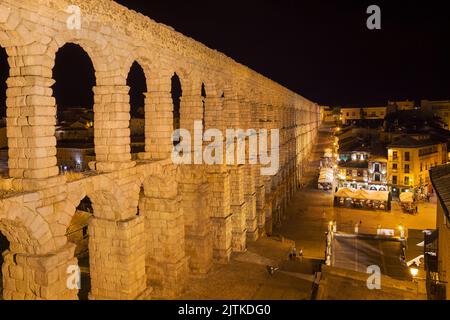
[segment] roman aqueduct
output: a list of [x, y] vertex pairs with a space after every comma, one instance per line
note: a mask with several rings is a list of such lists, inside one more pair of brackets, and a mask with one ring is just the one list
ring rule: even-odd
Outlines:
[[[308, 158], [319, 124], [319, 106], [225, 56], [161, 24], [108, 0], [0, 0], [0, 45], [8, 54], [9, 76], [7, 83], [7, 125], [9, 177], [1, 180], [0, 217], [0, 231], [11, 245], [4, 255], [2, 270], [4, 299], [77, 299], [77, 291], [67, 288], [68, 266], [77, 264], [74, 244], [68, 241], [66, 231], [80, 201], [87, 196], [92, 201], [94, 212], [89, 224], [89, 251], [91, 284], [90, 299], [137, 299], [151, 286], [159, 287], [167, 297], [175, 296], [184, 289], [189, 274], [206, 274], [214, 263], [227, 263], [233, 253], [245, 251], [247, 241], [253, 241], [271, 232], [271, 221], [284, 209], [298, 187], [304, 161]], [[70, 179], [60, 174], [56, 162], [55, 116], [56, 104], [52, 91], [55, 56], [59, 49], [70, 42], [79, 46], [89, 55], [95, 70], [94, 105], [96, 161], [90, 164], [91, 170], [78, 179]], [[192, 129], [195, 120], [203, 120], [207, 128], [253, 128], [280, 129], [280, 170], [276, 176], [260, 176], [260, 165], [175, 165], [171, 162], [173, 122], [173, 107], [170, 80], [174, 73], [180, 77], [183, 93], [181, 100], [181, 128]], [[134, 161], [130, 154], [130, 103], [126, 77], [133, 62], [138, 62], [145, 72], [148, 90], [145, 102], [145, 151]], [[81, 29], [68, 30], [68, 5], [80, 6], [82, 14]], [[202, 84], [206, 88], [207, 98], [201, 96]]]

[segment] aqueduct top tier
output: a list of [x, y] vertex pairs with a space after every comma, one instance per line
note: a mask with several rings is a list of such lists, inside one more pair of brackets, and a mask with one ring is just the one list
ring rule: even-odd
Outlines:
[[[286, 107], [318, 113], [318, 106], [216, 51], [142, 15], [111, 1], [85, 0], [81, 1], [45, 0], [1, 0], [0, 5], [0, 45], [6, 48], [10, 69], [10, 76], [8, 80], [7, 105], [10, 177], [21, 179], [44, 179], [57, 176], [54, 128], [55, 100], [52, 96], [52, 73], [56, 52], [66, 43], [78, 43], [88, 54], [95, 68], [96, 84], [94, 88], [95, 136], [96, 170], [106, 172], [133, 166], [130, 155], [129, 126], [129, 99], [126, 78], [133, 62], [137, 61], [143, 68], [147, 79], [148, 97], [146, 133], [146, 154], [140, 156], [144, 159], [166, 159], [171, 149], [169, 124], [172, 110], [161, 108], [156, 112], [150, 107], [151, 101], [165, 98], [165, 93], [170, 92], [170, 77], [176, 72], [182, 82], [184, 102], [197, 97], [203, 83], [210, 97], [225, 97], [231, 99], [246, 99], [277, 108]], [[81, 28], [72, 30], [68, 29], [68, 20], [72, 13], [67, 12], [69, 5], [77, 5], [81, 10]], [[191, 120], [198, 119], [195, 108], [185, 107], [185, 126], [189, 128]], [[223, 118], [230, 127], [238, 125], [236, 121]]]

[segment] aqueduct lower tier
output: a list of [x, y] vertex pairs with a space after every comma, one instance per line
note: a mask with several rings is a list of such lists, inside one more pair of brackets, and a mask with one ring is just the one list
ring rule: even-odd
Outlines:
[[[189, 273], [206, 274], [213, 263], [227, 263], [232, 253], [245, 251], [247, 242], [271, 232], [271, 222], [280, 216], [298, 185], [319, 126], [319, 106], [209, 48], [143, 16], [108, 0], [0, 0], [0, 45], [6, 49], [10, 71], [7, 83], [7, 122], [9, 178], [0, 180], [2, 195], [0, 202], [0, 231], [10, 241], [10, 248], [5, 252], [2, 270], [5, 299], [77, 299], [77, 291], [67, 288], [68, 267], [77, 263], [74, 253], [75, 245], [69, 242], [66, 235], [70, 222], [80, 201], [87, 196], [92, 202], [94, 214], [89, 223], [89, 251], [91, 282], [90, 299], [135, 299], [142, 295], [149, 286], [160, 287], [165, 296], [173, 296], [183, 290]], [[90, 164], [92, 170], [74, 180], [60, 174], [56, 162], [55, 120], [56, 105], [52, 90], [52, 71], [57, 51], [66, 43], [78, 44], [89, 55], [95, 69], [96, 85], [94, 89], [95, 149], [96, 161]], [[231, 129], [280, 129], [280, 169], [275, 176], [260, 176], [260, 165], [174, 165], [171, 161], [173, 121], [173, 107], [170, 80], [174, 73], [179, 76], [183, 89], [180, 120], [181, 128], [192, 129], [195, 120], [202, 120], [206, 128]], [[137, 61], [145, 72], [148, 90], [145, 103], [145, 151], [133, 162], [130, 151], [130, 105], [126, 80], [130, 67]], [[72, 30], [67, 27], [67, 7], [74, 4], [81, 8], [81, 28]], [[207, 96], [201, 94], [203, 85]]]

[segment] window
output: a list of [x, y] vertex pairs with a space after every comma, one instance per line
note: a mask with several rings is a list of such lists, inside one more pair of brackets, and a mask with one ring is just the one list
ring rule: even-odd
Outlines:
[[397, 185], [398, 180], [397, 182], [397, 176], [393, 176], [392, 179], [392, 183], [393, 185]]
[[408, 164], [406, 164], [404, 168], [404, 173], [410, 173], [410, 165]]
[[392, 165], [392, 169], [395, 170], [399, 169], [398, 168], [398, 164], [396, 163], [395, 163]]
[[405, 186], [409, 186], [410, 182], [410, 181], [409, 177], [405, 177], [404, 180], [404, 184]]
[[393, 153], [393, 160], [397, 160], [398, 158], [398, 153], [399, 152], [395, 151]]
[[374, 169], [375, 172], [380, 172], [380, 164], [376, 163], [378, 164], [375, 164]]
[[349, 112], [346, 113], [347, 117], [349, 116]]
[[424, 171], [423, 170], [423, 163], [420, 163], [420, 172]]
[[405, 160], [404, 158], [405, 161], [410, 161], [410, 152], [405, 152], [404, 156]]

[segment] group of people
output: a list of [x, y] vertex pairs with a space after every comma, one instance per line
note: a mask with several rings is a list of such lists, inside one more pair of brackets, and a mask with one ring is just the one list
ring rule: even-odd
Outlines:
[[303, 256], [303, 252], [302, 248], [297, 254], [297, 250], [295, 246], [294, 246], [291, 253], [289, 255], [289, 259], [292, 260], [296, 260], [297, 258], [297, 257], [302, 260]]
[[[295, 246], [294, 246], [292, 250], [289, 254], [289, 259], [292, 261], [294, 261], [298, 259], [299, 258], [301, 262], [303, 258], [303, 249], [300, 249], [298, 253], [297, 250]], [[267, 271], [270, 276], [273, 276], [275, 272], [279, 270], [279, 268], [274, 266], [267, 265], [266, 267]]]

